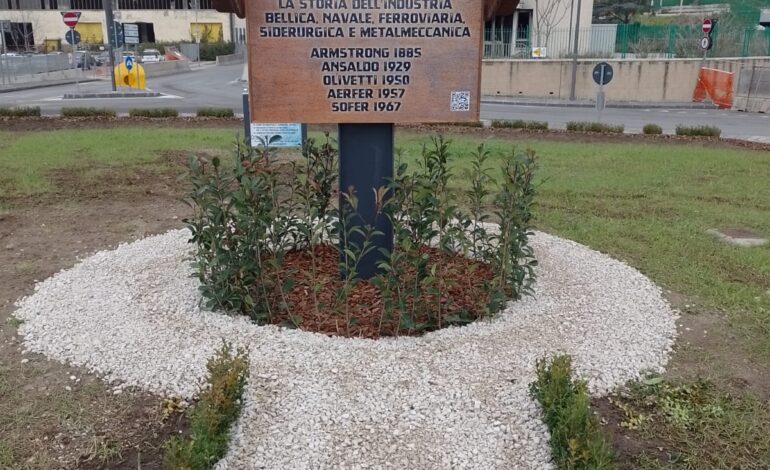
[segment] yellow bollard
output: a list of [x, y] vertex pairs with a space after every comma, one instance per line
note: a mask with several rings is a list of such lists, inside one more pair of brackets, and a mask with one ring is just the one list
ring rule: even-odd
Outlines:
[[146, 89], [146, 81], [144, 68], [139, 64], [135, 63], [130, 71], [126, 67], [124, 62], [115, 67], [114, 71], [116, 84], [119, 87], [126, 87], [136, 89]]

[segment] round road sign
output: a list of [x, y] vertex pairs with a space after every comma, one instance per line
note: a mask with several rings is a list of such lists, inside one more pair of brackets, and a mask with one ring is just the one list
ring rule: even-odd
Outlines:
[[705, 19], [702, 25], [702, 29], [705, 34], [710, 34], [713, 25], [711, 19]]
[[597, 85], [606, 85], [612, 80], [614, 73], [613, 69], [610, 64], [605, 62], [597, 63], [592, 72], [593, 79]]
[[79, 19], [82, 13], [78, 11], [67, 11], [61, 13], [65, 25], [73, 29], [78, 23]]
[[702, 50], [709, 50], [711, 49], [713, 44], [712, 40], [709, 36], [705, 36], [701, 38], [700, 42], [700, 46]]
[[81, 36], [79, 32], [73, 29], [69, 29], [65, 34], [65, 38], [66, 42], [72, 45], [76, 45], [80, 43], [81, 41]]

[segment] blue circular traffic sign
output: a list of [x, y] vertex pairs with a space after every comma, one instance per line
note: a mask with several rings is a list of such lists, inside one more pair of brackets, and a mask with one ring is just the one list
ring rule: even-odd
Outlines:
[[133, 67], [134, 63], [133, 62], [133, 58], [130, 56], [126, 56], [125, 59], [125, 65], [128, 71], [129, 70], [130, 71]]
[[76, 45], [80, 43], [81, 41], [81, 36], [79, 32], [73, 29], [69, 29], [65, 34], [65, 38], [66, 42], [72, 45]]
[[597, 63], [592, 72], [593, 79], [597, 85], [606, 85], [612, 80], [614, 72], [610, 64], [605, 62]]

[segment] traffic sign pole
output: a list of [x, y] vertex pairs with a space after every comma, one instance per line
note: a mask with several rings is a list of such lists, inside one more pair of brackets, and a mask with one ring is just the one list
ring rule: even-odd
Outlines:
[[5, 36], [5, 20], [0, 20], [0, 41], [3, 41], [0, 45], [0, 79], [2, 84], [6, 83], [5, 75], [4, 64], [3, 64], [6, 51]]
[[601, 114], [605, 107], [605, 94], [603, 88], [607, 84], [612, 80], [614, 73], [612, 66], [609, 63], [601, 62], [596, 64], [592, 72], [592, 76], [595, 83], [599, 86], [596, 97], [596, 108], [598, 115], [598, 121], [601, 122]]
[[[117, 91], [114, 71], [115, 67], [114, 52], [113, 42], [108, 39], [109, 65], [109, 71], [111, 79], [111, 88], [113, 92]], [[103, 4], [105, 13], [105, 20], [107, 25], [112, 25], [113, 33], [113, 37], [115, 37], [116, 31], [113, 10], [113, 4], [112, 0], [103, 0]]]
[[[75, 76], [76, 88], [76, 93], [78, 94], [80, 93], [79, 82], [79, 73], [77, 65], [77, 42], [75, 33], [76, 33], [74, 26], [70, 26], [70, 29], [69, 33], [72, 39], [71, 45], [72, 53], [71, 51], [72, 59], [72, 64]], [[86, 58], [84, 56], [84, 68]]]

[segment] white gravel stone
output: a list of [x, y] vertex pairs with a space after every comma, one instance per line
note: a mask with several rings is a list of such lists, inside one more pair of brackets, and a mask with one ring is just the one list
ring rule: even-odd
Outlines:
[[551, 469], [547, 429], [541, 420], [539, 406], [528, 396], [536, 359], [560, 352], [571, 354], [577, 373], [588, 381], [590, 391], [598, 396], [648, 371], [662, 371], [676, 335], [676, 316], [655, 285], [633, 268], [579, 244], [538, 232], [532, 241], [539, 261], [537, 295], [511, 304], [496, 320], [442, 330], [417, 338], [370, 340], [327, 337], [319, 334], [251, 324], [246, 318], [226, 316], [201, 309], [197, 280], [191, 277], [189, 233], [181, 229], [101, 252], [37, 285], [34, 294], [20, 301], [15, 316], [24, 321], [19, 329], [26, 350], [83, 367], [104, 377], [116, 391], [132, 387], [193, 399], [204, 381], [206, 361], [225, 339], [250, 350], [251, 374], [244, 395], [244, 408], [233, 433], [230, 450], [217, 469], [336, 469], [381, 468], [437, 469]]

